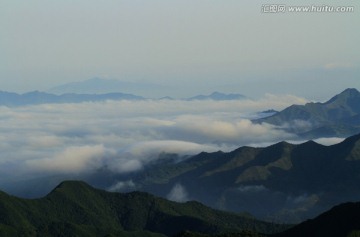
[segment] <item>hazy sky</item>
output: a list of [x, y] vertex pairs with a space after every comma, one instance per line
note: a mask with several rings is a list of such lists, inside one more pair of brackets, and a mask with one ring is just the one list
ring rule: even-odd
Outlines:
[[[236, 92], [251, 96], [259, 96], [267, 92], [277, 94], [293, 94], [313, 99], [326, 99], [348, 87], [360, 88], [360, 1], [325, 1], [328, 6], [354, 6], [354, 13], [262, 13], [261, 9], [265, 1], [213, 0], [151, 0], [107, 0], [101, 1], [89, 0], [63, 1], [47, 0], [0, 0], [0, 90], [23, 92], [33, 90], [45, 90], [51, 87], [69, 82], [85, 80], [97, 76], [128, 81], [154, 83], [164, 86], [168, 90], [152, 92], [161, 95], [187, 96], [215, 91]], [[323, 5], [324, 1], [291, 1], [291, 5]]]

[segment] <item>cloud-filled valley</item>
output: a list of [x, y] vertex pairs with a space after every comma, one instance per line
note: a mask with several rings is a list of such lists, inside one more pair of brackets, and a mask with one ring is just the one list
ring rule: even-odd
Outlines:
[[270, 124], [253, 124], [250, 119], [257, 117], [257, 112], [269, 109], [281, 110], [292, 104], [302, 104], [307, 103], [305, 99], [289, 95], [266, 95], [263, 99], [255, 100], [207, 101], [161, 100], [127, 101], [111, 101], [91, 103], [65, 104], [48, 104], [10, 108], [6, 107], [0, 107], [0, 124], [1, 140], [0, 145], [2, 152], [0, 160], [1, 188], [12, 182], [50, 175], [86, 175], [105, 167], [112, 172], [120, 174], [141, 170], [145, 166], [158, 158], [160, 153], [175, 153], [181, 155], [190, 155], [205, 151], [210, 152], [219, 150], [228, 151], [244, 145], [252, 145], [259, 146], [285, 140], [296, 140], [297, 136], [285, 132]]

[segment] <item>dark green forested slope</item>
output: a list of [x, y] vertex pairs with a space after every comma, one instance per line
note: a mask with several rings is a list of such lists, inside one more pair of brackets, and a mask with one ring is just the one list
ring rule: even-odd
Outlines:
[[111, 193], [95, 189], [83, 182], [77, 181], [67, 181], [62, 183], [49, 194], [43, 198], [30, 200], [17, 198], [2, 192], [0, 194], [0, 236], [108, 236], [172, 236], [184, 230], [188, 230], [203, 233], [215, 233], [237, 232], [243, 230], [253, 230], [264, 233], [271, 233], [282, 230], [284, 226], [271, 224], [234, 214], [214, 210], [196, 202], [179, 203], [173, 202], [142, 192], [134, 192], [125, 194], [117, 193]]
[[175, 237], [262, 237], [266, 236], [271, 237], [360, 237], [360, 202], [353, 203], [349, 202], [336, 206], [315, 218], [304, 222], [280, 233], [268, 235], [264, 235], [251, 231], [241, 231], [236, 233], [214, 234], [205, 234], [188, 231], [181, 232]]
[[355, 203], [345, 203], [334, 207], [330, 210], [311, 220], [306, 221], [280, 234], [273, 235], [276, 237], [292, 237], [315, 236], [338, 237], [360, 237], [360, 203], [359, 202]]
[[256, 217], [261, 219], [279, 221], [285, 223], [297, 223], [316, 216], [332, 207], [341, 203], [360, 200], [360, 134], [345, 139], [342, 143], [329, 146], [321, 145], [311, 141], [296, 145], [282, 142], [263, 148], [242, 147], [228, 153], [220, 152], [208, 153], [204, 152], [179, 162], [171, 162], [157, 165], [144, 171], [132, 179], [140, 190], [153, 193], [156, 195], [166, 197], [175, 185], [181, 184], [191, 198], [213, 207], [220, 209], [241, 212], [247, 211]]
[[[313, 219], [308, 220], [285, 231], [277, 234], [267, 235], [269, 237], [360, 237], [360, 202], [354, 203], [350, 202], [336, 206]], [[243, 231], [236, 233], [216, 234], [210, 235], [186, 231], [177, 235], [177, 237], [264, 237], [264, 235], [249, 231]]]

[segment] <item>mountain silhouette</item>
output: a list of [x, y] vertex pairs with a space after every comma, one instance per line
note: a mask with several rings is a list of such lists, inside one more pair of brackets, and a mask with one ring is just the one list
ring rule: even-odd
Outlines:
[[353, 135], [360, 132], [360, 92], [353, 88], [349, 88], [324, 103], [308, 103], [304, 105], [293, 105], [269, 117], [253, 120], [257, 123], [267, 123], [283, 127], [288, 131], [293, 132], [305, 138], [330, 137], [345, 137]]

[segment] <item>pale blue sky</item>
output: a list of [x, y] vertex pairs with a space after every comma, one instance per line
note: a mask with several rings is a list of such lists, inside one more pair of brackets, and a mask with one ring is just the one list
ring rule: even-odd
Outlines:
[[[148, 96], [152, 94], [160, 95], [187, 96], [215, 91], [234, 92], [256, 97], [266, 93], [289, 93], [314, 99], [323, 99], [348, 87], [360, 88], [360, 1], [325, 1], [328, 6], [354, 6], [354, 13], [261, 13], [261, 7], [265, 1], [213, 0], [175, 0], [171, 1], [159, 0], [109, 0], [101, 1], [89, 0], [63, 1], [47, 0], [0, 0], [0, 90], [23, 92], [37, 89], [42, 90], [64, 83], [85, 80], [96, 76], [114, 78], [126, 81], [153, 83], [165, 86], [168, 90], [150, 91]], [[291, 1], [291, 5], [323, 5], [324, 1]], [[266, 3], [281, 3], [276, 1]]]

